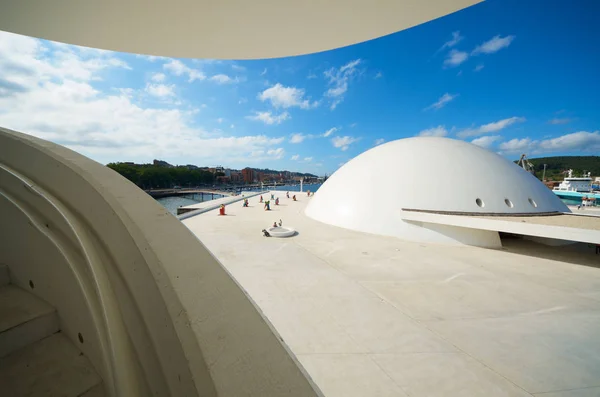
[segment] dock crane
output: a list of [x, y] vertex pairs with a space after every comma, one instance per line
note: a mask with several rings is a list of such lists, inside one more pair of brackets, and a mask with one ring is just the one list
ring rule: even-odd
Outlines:
[[520, 166], [526, 171], [534, 175], [535, 175], [534, 164], [530, 163], [526, 156], [526, 154], [522, 154], [520, 158], [517, 163]]

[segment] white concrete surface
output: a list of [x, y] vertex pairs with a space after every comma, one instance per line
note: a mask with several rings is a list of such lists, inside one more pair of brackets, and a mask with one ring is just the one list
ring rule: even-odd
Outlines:
[[151, 7], [142, 6], [138, 1], [126, 0], [99, 3], [74, 0], [37, 1], [33, 0], [4, 2], [0, 18], [0, 30], [90, 47], [123, 52], [181, 58], [257, 59], [291, 56], [324, 51], [376, 38], [418, 25], [480, 2], [482, 0], [401, 0], [373, 2], [369, 0], [330, 0], [318, 3], [310, 2], [260, 0], [230, 0], [217, 2], [206, 0], [154, 0]]
[[[235, 196], [228, 196], [211, 200], [209, 200], [189, 205], [178, 207], [188, 211], [177, 216], [181, 219], [185, 219], [190, 216], [217, 208], [222, 204], [229, 205], [238, 202], [242, 201], [246, 198], [252, 197], [256, 195], [260, 195], [260, 192], [247, 191]], [[192, 214], [190, 213], [193, 211], [199, 211]]]
[[[84, 396], [103, 397], [102, 381], [89, 361], [68, 339], [64, 334], [57, 333], [10, 355], [0, 358], [0, 383], [2, 387], [0, 394], [7, 397], [28, 396], [34, 397], [51, 396], [77, 397]], [[92, 394], [83, 394], [88, 392]]]
[[[402, 211], [400, 216], [403, 221], [417, 222], [425, 227], [429, 227], [437, 225], [449, 227], [460, 230], [503, 232], [552, 239], [582, 242], [595, 244], [600, 243], [600, 218], [595, 216], [584, 216], [567, 214], [547, 216], [517, 217], [505, 217], [450, 215], [420, 212]], [[476, 240], [465, 242], [469, 245], [484, 246]], [[446, 234], [452, 236], [451, 231]]]
[[[399, 237], [406, 240], [437, 243], [468, 244], [489, 247], [499, 246], [493, 234], [479, 229], [466, 230], [454, 227], [424, 227], [403, 221], [403, 209], [454, 212], [484, 215], [560, 212], [570, 212], [558, 197], [536, 178], [512, 162], [490, 151], [470, 143], [458, 140], [438, 137], [414, 137], [394, 141], [372, 148], [349, 161], [332, 175], [322, 186], [312, 202], [306, 209], [306, 214], [313, 219], [332, 225], [362, 232]], [[390, 174], [380, 170], [394, 170], [395, 180], [390, 182]], [[361, 181], [361, 189], [357, 190], [355, 181]]]
[[0, 264], [0, 287], [10, 284], [10, 280], [8, 268], [5, 264]]
[[[330, 397], [409, 396], [597, 396], [600, 386], [600, 256], [594, 255], [594, 247], [583, 245], [561, 248], [545, 247], [526, 240], [505, 240], [503, 249], [495, 250], [464, 246], [449, 246], [411, 242], [343, 229], [318, 222], [304, 215], [305, 204], [321, 195], [319, 190], [312, 199], [300, 194], [296, 203], [278, 191], [281, 203], [267, 212], [255, 197], [250, 199], [250, 208], [243, 208], [241, 203], [228, 207], [228, 216], [218, 216], [216, 210], [187, 219], [183, 223], [200, 238], [256, 303], [326, 396]], [[265, 238], [260, 231], [280, 219], [300, 233], [288, 239]]]
[[47, 303], [32, 294], [12, 285], [8, 285], [0, 288], [0, 358], [50, 335], [59, 330], [59, 320], [55, 309]]
[[149, 195], [111, 169], [59, 145], [0, 127], [0, 262], [8, 266], [11, 284], [31, 292], [57, 310], [61, 333], [72, 341], [90, 361], [101, 378], [107, 394], [113, 396], [227, 396], [302, 397], [319, 395], [294, 359], [244, 292], [221, 265], [187, 228]]

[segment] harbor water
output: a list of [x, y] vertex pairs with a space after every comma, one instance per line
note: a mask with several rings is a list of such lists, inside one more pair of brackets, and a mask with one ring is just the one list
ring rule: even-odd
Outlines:
[[175, 196], [159, 198], [157, 200], [160, 204], [168, 210], [171, 214], [176, 215], [178, 207], [185, 206], [220, 198], [224, 197], [223, 195], [215, 194], [214, 195], [208, 194], [200, 195], [202, 194], [192, 194], [184, 196]]

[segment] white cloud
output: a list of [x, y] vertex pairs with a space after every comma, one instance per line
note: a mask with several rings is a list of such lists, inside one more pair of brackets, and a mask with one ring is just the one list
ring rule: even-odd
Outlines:
[[277, 124], [281, 124], [282, 122], [291, 118], [288, 112], [284, 112], [278, 115], [273, 114], [269, 111], [260, 112], [256, 111], [254, 115], [250, 116], [247, 116], [248, 119], [256, 121], [261, 121], [269, 125]]
[[235, 127], [234, 123], [233, 125], [232, 123], [230, 126], [231, 129], [234, 129]]
[[520, 139], [516, 138], [505, 142], [501, 143], [498, 148], [503, 152], [508, 153], [512, 153], [525, 151], [529, 151], [529, 149], [532, 149], [532, 145], [533, 141], [529, 138], [524, 138]]
[[[118, 55], [110, 52], [84, 51], [72, 46], [61, 47], [32, 38], [0, 32], [0, 85], [4, 90], [0, 98], [0, 125], [61, 144], [101, 162], [118, 161], [148, 162], [157, 157], [171, 162], [192, 163], [215, 163], [226, 159], [233, 165], [244, 165], [251, 152], [262, 150], [267, 152], [281, 145], [285, 138], [273, 138], [262, 135], [233, 137], [219, 136], [195, 126], [194, 110], [181, 109], [169, 104], [168, 108], [147, 107], [132, 100], [133, 88], [125, 87], [104, 92], [91, 84], [99, 79], [106, 79], [113, 70], [124, 69], [122, 63], [108, 61]], [[267, 157], [252, 159], [255, 163], [267, 161]]]
[[232, 65], [231, 63], [231, 68], [234, 70], [241, 72], [245, 71], [246, 69], [245, 67], [234, 63]]
[[306, 162], [311, 162], [313, 159], [313, 157], [305, 157], [304, 160]]
[[307, 79], [316, 79], [318, 76], [316, 74], [312, 73], [311, 72], [308, 76], [307, 74]]
[[218, 118], [217, 121], [220, 125], [224, 120], [223, 118]]
[[325, 92], [325, 96], [331, 98], [330, 109], [333, 110], [337, 107], [337, 105], [343, 101], [344, 96], [348, 89], [348, 85], [351, 80], [358, 72], [357, 66], [361, 63], [361, 59], [357, 59], [346, 64], [339, 68], [331, 68], [323, 73], [328, 80], [328, 85], [331, 87]]
[[440, 109], [460, 95], [456, 94], [452, 94], [446, 93], [440, 97], [438, 101], [427, 107], [423, 110], [428, 110], [432, 109], [436, 110]]
[[376, 139], [374, 143], [376, 147], [377, 146], [383, 144], [385, 141], [385, 139], [381, 138], [377, 139]]
[[466, 52], [453, 49], [448, 54], [445, 60], [444, 61], [444, 66], [449, 67], [455, 67], [461, 64], [467, 60], [469, 56], [470, 55]]
[[523, 122], [527, 120], [523, 117], [510, 117], [512, 118], [504, 119], [499, 121], [486, 124], [479, 127], [479, 131], [482, 133], [496, 132], [501, 130], [513, 124]]
[[158, 60], [165, 60], [166, 58], [161, 56], [157, 56], [147, 55], [136, 54], [136, 57], [144, 59], [150, 62], [154, 62]]
[[247, 103], [248, 100], [246, 100], [248, 99], [243, 97], [238, 100], [238, 104], [242, 104]]
[[472, 54], [489, 54], [494, 53], [500, 50], [500, 49], [508, 47], [512, 42], [516, 36], [511, 35], [503, 37], [498, 35], [478, 46], [473, 50]]
[[219, 84], [226, 84], [237, 83], [238, 79], [236, 78], [234, 79], [224, 74], [218, 74], [213, 76], [208, 80], [215, 82]]
[[494, 142], [498, 141], [503, 137], [496, 135], [494, 136], [483, 136], [475, 139], [470, 142], [474, 144], [484, 148], [488, 148], [492, 146]]
[[554, 118], [550, 120], [547, 122], [554, 125], [567, 124], [574, 120], [570, 118]]
[[266, 67], [260, 74], [262, 76], [266, 75], [268, 70], [267, 69]]
[[50, 48], [46, 47], [41, 41], [10, 33], [0, 32], [0, 50], [2, 54], [0, 58], [0, 94], [19, 92], [23, 92], [37, 85], [38, 80], [50, 81], [55, 78], [67, 78], [77, 81], [90, 81], [102, 80], [104, 71], [114, 68], [130, 69], [128, 64], [109, 52], [66, 45], [59, 46], [49, 43], [54, 47], [50, 57]]
[[360, 139], [348, 136], [345, 136], [341, 137], [337, 136], [333, 138], [332, 137], [331, 141], [334, 147], [339, 148], [343, 151], [347, 150], [351, 144], [356, 142]]
[[423, 130], [418, 133], [418, 136], [425, 137], [444, 137], [448, 135], [448, 132], [445, 127], [446, 126], [440, 125], [439, 126]]
[[464, 37], [460, 35], [460, 31], [454, 31], [456, 32], [452, 32], [452, 37], [449, 41], [445, 42], [442, 46], [438, 51], [438, 52], [444, 50], [444, 49], [453, 47], [457, 44], [464, 39]]
[[155, 82], [164, 82], [166, 78], [166, 76], [162, 73], [155, 73], [151, 76], [151, 80]]
[[176, 86], [172, 85], [158, 84], [154, 84], [148, 83], [145, 88], [145, 91], [150, 95], [163, 98], [167, 97], [171, 97], [175, 96], [174, 87]]
[[328, 130], [321, 136], [326, 137], [328, 137], [337, 131], [338, 131], [338, 129], [337, 127], [333, 127]]
[[533, 140], [529, 138], [515, 139], [499, 144], [499, 149], [505, 153], [510, 153], [527, 152], [531, 154], [538, 154], [560, 152], [564, 153], [577, 152], [581, 152], [596, 153], [600, 152], [600, 131], [589, 132], [585, 131], [579, 131], [554, 138], [539, 140]]
[[482, 70], [484, 68], [484, 64], [479, 64], [474, 68], [474, 72], [478, 72]]
[[297, 134], [292, 134], [290, 138], [290, 143], [295, 144], [297, 144], [303, 142], [307, 137], [307, 136], [300, 133], [295, 133]]
[[590, 132], [581, 131], [569, 134], [568, 134], [555, 138], [540, 141], [539, 148], [543, 152], [569, 151], [600, 152], [600, 131]]
[[283, 108], [298, 107], [304, 109], [309, 109], [318, 106], [318, 102], [310, 102], [310, 100], [304, 98], [305, 90], [293, 87], [286, 87], [279, 83], [278, 83], [273, 86], [265, 90], [258, 95], [258, 99], [262, 101], [270, 101], [275, 108]]
[[163, 65], [163, 68], [168, 71], [177, 76], [187, 75], [188, 79], [190, 83], [196, 80], [203, 80], [207, 77], [200, 70], [191, 68], [186, 65], [178, 60], [173, 59]]
[[291, 155], [291, 160], [297, 161], [298, 160], [300, 156], [297, 154], [292, 156]]
[[486, 124], [480, 126], [476, 128], [471, 128], [465, 129], [457, 133], [457, 136], [461, 138], [467, 138], [465, 137], [475, 136], [488, 133], [497, 132], [510, 126], [516, 123], [524, 122], [527, 120], [523, 117], [513, 117], [504, 119]]
[[280, 159], [284, 157], [285, 151], [283, 148], [278, 148], [274, 149], [271, 149], [267, 150], [267, 155], [269, 158], [276, 159]]
[[376, 79], [380, 79], [379, 78], [383, 77], [383, 76], [382, 72], [378, 71], [380, 72], [377, 72], [374, 78]]

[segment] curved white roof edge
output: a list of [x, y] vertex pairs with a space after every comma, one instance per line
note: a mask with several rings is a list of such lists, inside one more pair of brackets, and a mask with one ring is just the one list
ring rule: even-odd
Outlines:
[[105, 1], [58, 0], [46, 1], [24, 0], [1, 0], [0, 30], [66, 43], [115, 51], [170, 57], [227, 59], [256, 59], [292, 56], [325, 51], [377, 38], [424, 23], [478, 3], [483, 0], [328, 0], [324, 2], [280, 0], [223, 0], [219, 1], [201, 0], [159, 0], [146, 3], [131, 0]]
[[570, 212], [558, 197], [537, 179], [512, 162], [495, 153], [463, 141], [445, 138], [429, 137], [417, 137], [397, 140], [371, 149], [354, 158], [339, 169], [324, 183], [306, 209], [307, 216], [327, 224], [368, 233], [398, 237], [406, 240], [449, 243], [460, 243], [483, 246], [498, 246], [497, 233], [486, 231], [471, 231], [465, 228], [441, 225], [433, 225], [405, 220], [403, 214], [413, 211], [478, 215], [500, 215], [539, 214]]

